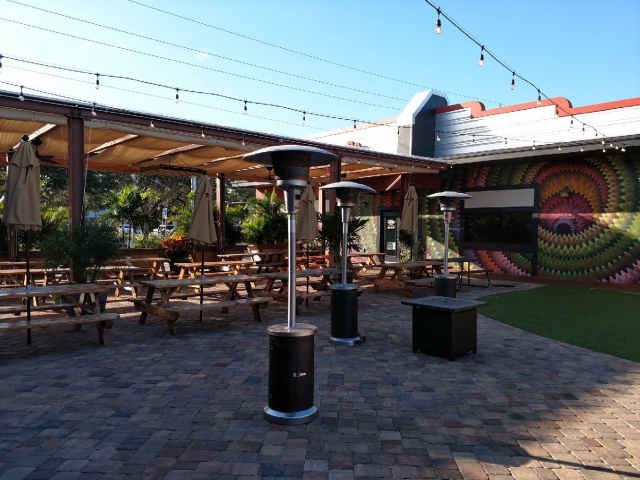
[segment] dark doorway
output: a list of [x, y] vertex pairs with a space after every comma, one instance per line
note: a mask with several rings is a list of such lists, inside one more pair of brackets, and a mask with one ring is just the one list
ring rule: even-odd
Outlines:
[[380, 211], [380, 230], [381, 234], [380, 243], [380, 252], [385, 253], [385, 260], [393, 262], [399, 261], [399, 252], [398, 237], [400, 218], [400, 210], [396, 208], [392, 209]]

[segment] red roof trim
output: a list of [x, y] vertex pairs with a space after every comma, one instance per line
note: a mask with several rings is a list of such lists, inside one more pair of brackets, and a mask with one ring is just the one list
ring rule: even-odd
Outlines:
[[541, 105], [537, 105], [537, 101], [486, 110], [484, 105], [480, 102], [476, 101], [465, 102], [435, 109], [436, 114], [439, 114], [469, 108], [471, 109], [471, 118], [476, 118], [513, 112], [537, 108], [540, 106], [548, 106], [554, 103], [560, 107], [557, 112], [560, 117], [603, 111], [640, 105], [640, 97], [579, 107], [574, 108], [569, 100], [563, 97], [556, 97], [549, 100], [542, 100]]

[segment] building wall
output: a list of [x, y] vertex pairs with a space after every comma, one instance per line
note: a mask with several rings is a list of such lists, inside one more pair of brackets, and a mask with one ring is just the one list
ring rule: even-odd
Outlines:
[[[608, 282], [640, 284], [640, 154], [610, 156], [548, 162], [534, 162], [473, 168], [457, 168], [449, 178], [443, 180], [441, 190], [463, 191], [474, 188], [536, 185], [538, 189], [538, 204], [537, 253], [525, 253], [499, 251], [461, 250], [460, 210], [453, 216], [449, 247], [459, 255], [476, 258], [478, 265], [504, 274], [532, 275], [534, 261], [537, 266], [536, 276], [566, 279], [593, 280]], [[428, 255], [434, 258], [441, 257], [443, 250], [443, 224], [437, 203], [425, 198], [430, 191], [419, 190], [422, 238]], [[560, 193], [566, 186], [571, 193], [565, 198]]]

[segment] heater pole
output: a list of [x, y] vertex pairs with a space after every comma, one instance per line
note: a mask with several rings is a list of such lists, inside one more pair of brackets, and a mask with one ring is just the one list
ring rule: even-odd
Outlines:
[[350, 207], [341, 206], [342, 214], [342, 228], [343, 232], [342, 247], [342, 284], [347, 284], [347, 271], [348, 239], [348, 226], [350, 218]]
[[445, 226], [444, 247], [444, 258], [443, 273], [446, 277], [448, 274], [448, 249], [449, 229], [449, 225], [451, 213], [445, 210], [444, 215]]
[[292, 329], [296, 327], [296, 249], [295, 218], [294, 204], [295, 196], [295, 188], [290, 186], [285, 191], [286, 208], [288, 217], [288, 282], [289, 286], [288, 291], [288, 327]]

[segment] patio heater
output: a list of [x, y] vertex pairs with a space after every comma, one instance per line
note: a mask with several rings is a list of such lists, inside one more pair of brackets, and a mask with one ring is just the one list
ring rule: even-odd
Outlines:
[[268, 405], [264, 409], [264, 418], [271, 423], [290, 425], [308, 423], [317, 417], [318, 411], [314, 404], [314, 338], [316, 327], [309, 324], [296, 324], [296, 269], [295, 200], [296, 190], [307, 187], [310, 166], [324, 165], [339, 160], [339, 156], [324, 150], [311, 147], [291, 145], [263, 148], [244, 156], [245, 161], [272, 166], [276, 179], [276, 186], [285, 192], [285, 206], [288, 217], [288, 314], [287, 324], [278, 324], [268, 327], [269, 341], [269, 370]]
[[440, 202], [440, 208], [443, 213], [445, 226], [444, 245], [443, 273], [435, 276], [435, 295], [454, 298], [456, 297], [456, 283], [459, 278], [455, 275], [448, 275], [448, 249], [449, 227], [451, 220], [452, 213], [456, 208], [457, 201], [461, 199], [473, 198], [467, 194], [456, 192], [446, 191], [433, 194], [428, 196], [428, 198], [437, 198]]
[[358, 183], [347, 181], [342, 181], [319, 187], [323, 190], [334, 190], [336, 194], [337, 205], [341, 208], [343, 236], [342, 243], [342, 283], [331, 285], [331, 334], [329, 338], [330, 342], [334, 344], [352, 346], [361, 343], [362, 339], [358, 331], [358, 284], [347, 283], [348, 228], [352, 208], [356, 205], [358, 194], [362, 192], [376, 192], [372, 188]]

